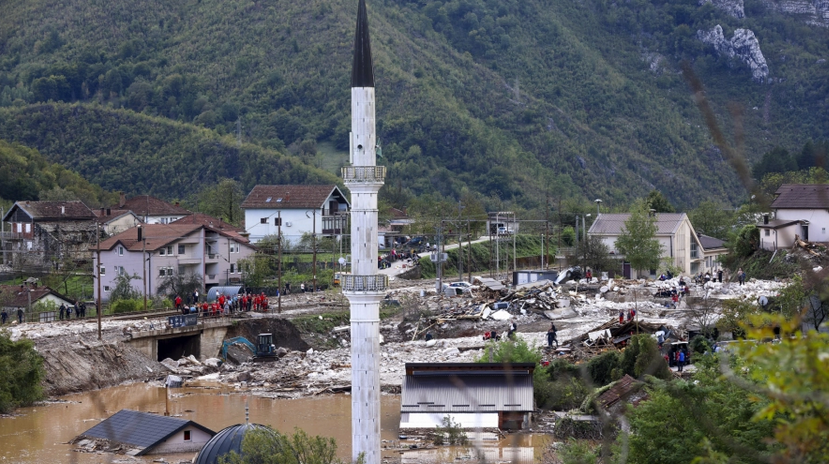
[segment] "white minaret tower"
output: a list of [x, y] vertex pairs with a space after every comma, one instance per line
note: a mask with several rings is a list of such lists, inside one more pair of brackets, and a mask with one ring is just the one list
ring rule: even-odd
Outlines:
[[374, 79], [365, 0], [359, 0], [352, 75], [352, 131], [350, 137], [350, 166], [342, 169], [343, 180], [351, 193], [351, 274], [344, 276], [343, 292], [350, 302], [351, 322], [352, 416], [352, 454], [354, 462], [364, 453], [366, 464], [381, 464], [379, 358], [380, 354], [379, 307], [388, 286], [388, 277], [378, 274], [378, 193], [384, 182], [385, 167], [376, 166], [375, 103]]

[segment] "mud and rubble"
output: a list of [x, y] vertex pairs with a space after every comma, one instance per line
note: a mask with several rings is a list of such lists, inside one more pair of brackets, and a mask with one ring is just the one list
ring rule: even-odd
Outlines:
[[[552, 321], [556, 324], [561, 349], [545, 352], [545, 357], [568, 356], [578, 360], [577, 352], [590, 357], [590, 333], [617, 324], [620, 312], [625, 315], [634, 309], [639, 327], [668, 327], [684, 334], [693, 323], [692, 314], [699, 302], [735, 298], [757, 301], [762, 297], [773, 297], [786, 282], [750, 280], [744, 284], [711, 282], [700, 284], [687, 282], [690, 292], [675, 303], [665, 295], [680, 287], [678, 278], [662, 281], [630, 280], [593, 280], [569, 281], [559, 286], [546, 281], [512, 288], [504, 284], [496, 291], [491, 283], [474, 286], [453, 296], [435, 292], [433, 280], [407, 281], [395, 278], [389, 296], [400, 304], [386, 309], [392, 315], [382, 321], [380, 376], [384, 391], [399, 392], [407, 362], [471, 362], [484, 355], [485, 332], [505, 334], [511, 321], [517, 323], [517, 335], [533, 346], [546, 347], [546, 333]], [[202, 381], [220, 382], [257, 395], [272, 397], [295, 397], [350, 390], [350, 343], [348, 325], [340, 325], [328, 332], [309, 337], [291, 323], [292, 318], [311, 315], [321, 318], [348, 307], [341, 296], [332, 291], [283, 296], [281, 314], [241, 314], [229, 329], [227, 337], [243, 336], [254, 342], [257, 332], [273, 333], [278, 356], [268, 362], [254, 362], [246, 347], [231, 347], [228, 360], [219, 360], [219, 353], [203, 353], [201, 358], [155, 361], [129, 346], [129, 334], [164, 327], [167, 319], [150, 317], [133, 320], [103, 320], [101, 341], [97, 340], [96, 320], [14, 324], [10, 329], [12, 338], [31, 338], [46, 361], [45, 391], [51, 396], [109, 386], [130, 381], [162, 381], [170, 373], [182, 376], [186, 382]]]

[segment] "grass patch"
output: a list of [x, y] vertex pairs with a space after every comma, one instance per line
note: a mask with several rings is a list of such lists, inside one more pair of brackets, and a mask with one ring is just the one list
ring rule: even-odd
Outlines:
[[350, 320], [350, 312], [346, 310], [344, 311], [331, 312], [315, 315], [310, 315], [302, 316], [292, 319], [293, 324], [297, 327], [300, 332], [304, 334], [327, 334], [336, 327], [348, 324]]

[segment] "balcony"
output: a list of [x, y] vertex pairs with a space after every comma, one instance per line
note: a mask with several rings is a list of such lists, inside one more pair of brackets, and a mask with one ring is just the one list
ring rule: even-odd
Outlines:
[[206, 256], [205, 262], [208, 263], [215, 263], [219, 261], [220, 255], [216, 253], [208, 253]]
[[348, 274], [343, 275], [342, 286], [344, 292], [385, 292], [389, 287], [389, 283], [388, 276], [382, 275], [353, 275]]
[[339, 235], [346, 232], [348, 221], [348, 214], [335, 214], [333, 215], [326, 215], [322, 216], [322, 229], [321, 233], [324, 235]]
[[353, 183], [383, 183], [386, 175], [386, 167], [382, 166], [353, 166], [349, 167], [343, 167], [341, 170], [343, 179], [346, 184]]

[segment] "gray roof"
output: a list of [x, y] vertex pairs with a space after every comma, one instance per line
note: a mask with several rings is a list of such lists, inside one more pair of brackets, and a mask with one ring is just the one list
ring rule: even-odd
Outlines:
[[825, 184], [783, 184], [775, 193], [777, 196], [771, 206], [773, 209], [825, 209], [829, 208], [829, 185]]
[[84, 432], [82, 436], [109, 440], [115, 442], [131, 445], [142, 448], [146, 451], [150, 448], [188, 426], [194, 426], [214, 436], [214, 432], [192, 421], [179, 418], [163, 416], [137, 411], [123, 409], [110, 417]]
[[218, 432], [200, 451], [193, 464], [217, 464], [220, 458], [228, 455], [232, 450], [242, 456], [242, 442], [246, 433], [251, 430], [257, 429], [266, 430], [273, 430], [263, 425], [246, 423], [248, 424], [239, 424], [227, 427]]
[[[601, 213], [597, 218], [588, 231], [588, 234], [595, 235], [620, 235], [625, 226], [625, 222], [629, 220], [631, 214], [627, 213], [615, 214], [609, 214]], [[656, 213], [657, 236], [662, 235], [673, 235], [676, 231], [683, 220], [687, 217], [685, 213]]]
[[767, 224], [762, 222], [755, 225], [759, 228], [772, 229], [777, 229], [789, 226], [790, 225], [797, 224], [801, 222], [800, 220], [792, 220], [770, 219]]
[[67, 221], [90, 220], [95, 218], [93, 211], [80, 201], [18, 201], [8, 211], [3, 220], [8, 222], [16, 208], [23, 211], [34, 220], [39, 221]]
[[725, 248], [725, 241], [709, 236], [703, 234], [699, 234], [698, 236], [700, 244], [704, 250], [712, 250], [716, 249]]
[[531, 370], [494, 370], [483, 367], [481, 370], [466, 369], [450, 370], [417, 370], [406, 375], [402, 387], [401, 411], [412, 413], [428, 413], [467, 412], [474, 413], [508, 411], [524, 412], [533, 410], [533, 387]]

